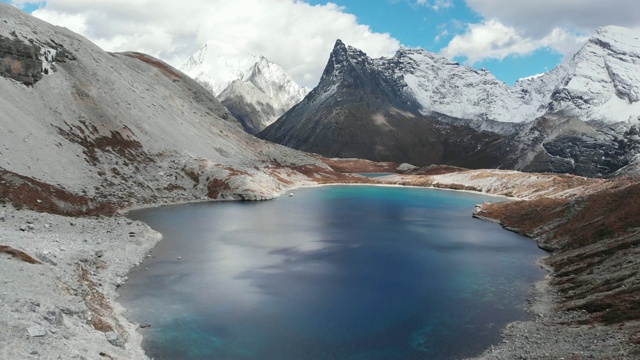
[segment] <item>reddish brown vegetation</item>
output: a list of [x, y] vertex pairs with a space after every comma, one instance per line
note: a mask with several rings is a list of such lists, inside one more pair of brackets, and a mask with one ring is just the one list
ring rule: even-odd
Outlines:
[[40, 264], [41, 262], [24, 252], [5, 245], [0, 245], [0, 253], [4, 253], [10, 255], [23, 261], [32, 264]]
[[213, 179], [208, 183], [207, 188], [207, 196], [212, 199], [217, 199], [222, 191], [230, 190], [230, 186], [229, 185], [225, 180], [217, 179]]
[[536, 238], [541, 246], [553, 253], [545, 261], [553, 270], [554, 278], [553, 283], [565, 299], [563, 306], [569, 310], [583, 310], [590, 314], [592, 321], [611, 324], [640, 320], [640, 275], [638, 257], [640, 253], [640, 181], [629, 185], [634, 179], [623, 179], [606, 183], [609, 187], [591, 194], [571, 199], [542, 199], [484, 205], [480, 215], [500, 220], [504, 226]]
[[[478, 214], [488, 218], [499, 219], [504, 226], [530, 236], [541, 236], [552, 229], [542, 229], [540, 228], [558, 219], [564, 218], [567, 212], [569, 200], [564, 199], [539, 198], [539, 199], [524, 201], [517, 201], [487, 204], [483, 205], [482, 211]], [[546, 247], [547, 251], [553, 248]]]
[[80, 216], [111, 215], [116, 212], [116, 207], [110, 203], [95, 201], [86, 196], [73, 194], [61, 188], [50, 185], [25, 176], [20, 175], [0, 168], [0, 202], [8, 202], [18, 209], [25, 208], [31, 209], [36, 211], [45, 212], [68, 216]]
[[98, 151], [115, 154], [129, 161], [134, 162], [139, 161], [148, 163], [153, 162], [153, 158], [144, 151], [140, 142], [134, 139], [134, 134], [128, 127], [124, 127], [119, 131], [111, 131], [109, 136], [100, 135], [99, 130], [93, 125], [89, 125], [85, 122], [81, 122], [84, 127], [76, 125], [72, 126], [67, 124], [68, 129], [57, 128], [58, 133], [68, 140], [83, 147], [88, 162], [93, 165], [99, 163]]
[[583, 207], [557, 231], [556, 238], [573, 238], [569, 244], [570, 248], [585, 246], [609, 237], [625, 235], [629, 230], [640, 228], [640, 183], [617, 190], [601, 192], [588, 196]]
[[157, 59], [145, 54], [137, 52], [125, 52], [124, 55], [140, 60], [153, 66], [161, 70], [170, 77], [177, 79], [182, 79], [182, 76], [178, 73], [169, 65]]
[[96, 330], [103, 332], [107, 332], [114, 331], [114, 326], [104, 318], [111, 318], [114, 316], [113, 309], [103, 293], [99, 290], [97, 285], [91, 278], [89, 270], [83, 266], [80, 266], [80, 281], [86, 288], [86, 292], [84, 295], [84, 300], [85, 304], [92, 314], [89, 323]]

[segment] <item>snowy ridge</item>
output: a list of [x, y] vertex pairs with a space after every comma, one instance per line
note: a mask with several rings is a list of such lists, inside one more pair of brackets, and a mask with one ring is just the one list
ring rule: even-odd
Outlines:
[[342, 82], [345, 72], [344, 68], [351, 66], [361, 73], [368, 72], [387, 79], [395, 87], [394, 91], [404, 92], [407, 98], [417, 101], [420, 105], [422, 114], [440, 113], [452, 117], [471, 120], [477, 123], [488, 120], [511, 123], [529, 122], [548, 113], [559, 113], [566, 116], [578, 116], [581, 120], [609, 123], [628, 122], [637, 123], [640, 110], [640, 32], [614, 26], [607, 26], [600, 29], [568, 63], [561, 65], [549, 72], [520, 79], [513, 87], [497, 79], [486, 69], [474, 69], [421, 49], [400, 48], [392, 58], [371, 59], [359, 50], [338, 41], [320, 82]]
[[212, 92], [231, 112], [240, 122], [246, 131], [254, 134], [260, 131], [273, 122], [293, 106], [302, 100], [310, 90], [298, 85], [284, 70], [280, 65], [271, 62], [264, 57], [241, 53], [229, 45], [219, 42], [211, 41], [206, 43], [182, 65], [181, 69]]
[[610, 123], [623, 122], [638, 123], [640, 112], [640, 33], [629, 29], [613, 26], [599, 28], [596, 33], [572, 59], [569, 63], [560, 68], [565, 72], [560, 84], [554, 89], [549, 106], [550, 111], [556, 112], [560, 111], [572, 115], [577, 116], [586, 121], [600, 121]]
[[253, 84], [256, 88], [265, 94], [271, 99], [273, 99], [273, 105], [277, 107], [287, 108], [287, 110], [304, 98], [309, 91], [309, 89], [300, 86], [289, 76], [281, 66], [272, 62], [261, 56], [259, 61], [252, 66], [248, 73], [244, 75], [241, 81]]
[[[460, 65], [445, 58], [420, 49], [400, 49], [390, 61], [394, 65], [389, 66], [396, 77], [403, 77], [413, 95], [423, 107], [423, 113], [433, 111], [460, 118], [475, 120], [491, 120], [503, 122], [522, 122], [541, 115], [537, 105], [530, 102], [517, 91], [498, 79], [486, 69], [476, 69]], [[392, 66], [400, 63], [401, 67]]]
[[300, 86], [286, 73], [282, 67], [260, 56], [260, 59], [245, 72], [241, 78], [235, 80], [218, 95], [218, 99], [223, 103], [238, 120], [247, 132], [256, 134], [278, 119], [284, 113], [304, 98], [310, 90]]
[[233, 47], [227, 44], [216, 41], [208, 41], [178, 69], [182, 71], [200, 83], [217, 96], [235, 80], [242, 78], [248, 72], [246, 71], [260, 59], [256, 56], [251, 54], [243, 54]]

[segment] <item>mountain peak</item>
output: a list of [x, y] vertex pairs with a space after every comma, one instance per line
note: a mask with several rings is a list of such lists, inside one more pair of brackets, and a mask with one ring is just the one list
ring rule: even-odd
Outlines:
[[341, 78], [346, 74], [350, 72], [349, 69], [354, 69], [358, 67], [366, 66], [366, 64], [369, 59], [365, 53], [354, 47], [346, 45], [339, 39], [337, 39], [326, 66], [320, 81], [321, 84], [325, 78], [332, 78], [337, 79]]
[[208, 41], [199, 48], [180, 68], [185, 73], [196, 80], [212, 92], [216, 96], [233, 81], [242, 77], [249, 68], [259, 60], [258, 56], [242, 52], [230, 44], [218, 41]]
[[304, 98], [309, 90], [298, 85], [286, 72], [281, 66], [269, 60], [261, 55], [258, 60], [250, 67], [242, 77], [234, 81], [219, 94], [218, 98], [238, 120], [246, 131], [253, 134], [257, 133], [273, 122], [281, 115]]

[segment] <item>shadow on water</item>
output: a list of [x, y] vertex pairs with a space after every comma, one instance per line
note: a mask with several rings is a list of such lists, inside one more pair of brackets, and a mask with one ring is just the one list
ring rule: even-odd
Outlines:
[[150, 269], [134, 271], [121, 291], [121, 302], [129, 309], [131, 320], [154, 324], [145, 335], [145, 350], [156, 359], [446, 359], [474, 355], [500, 339], [500, 330], [507, 323], [526, 316], [523, 306], [533, 283], [545, 274], [533, 262], [543, 254], [532, 241], [470, 216], [474, 204], [493, 199], [472, 194], [417, 189], [349, 186], [298, 190], [295, 196], [262, 203], [210, 203], [173, 206], [131, 212], [130, 217], [144, 221], [165, 236], [141, 268]]

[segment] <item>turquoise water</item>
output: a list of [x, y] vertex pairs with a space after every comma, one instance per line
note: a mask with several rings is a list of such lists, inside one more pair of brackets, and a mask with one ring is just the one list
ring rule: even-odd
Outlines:
[[394, 173], [387, 172], [385, 173], [357, 173], [362, 176], [375, 178], [376, 177], [380, 177], [384, 176], [393, 175]]
[[506, 323], [526, 317], [523, 307], [535, 281], [545, 275], [533, 262], [544, 254], [532, 241], [502, 229], [498, 225], [471, 218], [473, 206], [491, 198], [465, 193], [420, 189], [379, 187], [346, 186], [296, 190], [294, 197], [283, 197], [269, 202], [235, 203], [204, 203], [164, 207], [131, 212], [129, 216], [146, 222], [165, 236], [153, 252], [154, 256], [129, 275], [130, 280], [121, 288], [121, 301], [128, 309], [131, 320], [153, 325], [143, 330], [145, 351], [156, 359], [453, 359], [477, 354], [490, 345], [499, 342], [501, 329]]

